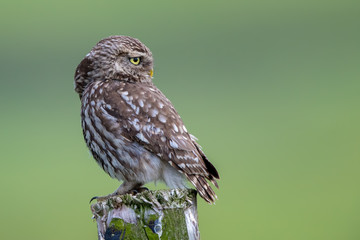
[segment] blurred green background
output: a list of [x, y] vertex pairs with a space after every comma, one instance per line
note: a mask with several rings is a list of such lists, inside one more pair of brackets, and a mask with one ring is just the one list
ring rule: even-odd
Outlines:
[[1, 198], [0, 231], [1, 239], [97, 239], [96, 224], [92, 221], [88, 201], [93, 195], [104, 195], [115, 190], [120, 184], [106, 175], [90, 156], [83, 140], [80, 123], [80, 102], [73, 89], [73, 77], [76, 66], [93, 46], [101, 39], [110, 35], [128, 35], [138, 38], [152, 50], [155, 60], [154, 82], [171, 100], [181, 115], [188, 129], [196, 136], [210, 159], [219, 170], [221, 177], [217, 205], [211, 206], [199, 199], [199, 220], [202, 239], [244, 239], [248, 240], [279, 239], [360, 239], [360, 125], [359, 103], [360, 99], [360, 5], [358, 1], [173, 1], [24, 1], [2, 1], [0, 6], [1, 46], [0, 66], [1, 154], [0, 180]]

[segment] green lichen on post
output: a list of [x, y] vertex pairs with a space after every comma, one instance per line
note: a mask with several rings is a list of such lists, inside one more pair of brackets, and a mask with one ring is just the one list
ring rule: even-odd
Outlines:
[[164, 210], [164, 230], [161, 239], [189, 239], [188, 234], [187, 226], [186, 225], [184, 211], [181, 209], [166, 209], [168, 210]]
[[105, 239], [108, 240], [117, 240], [122, 239], [120, 240], [125, 240], [130, 239], [128, 240], [135, 239], [148, 239], [142, 230], [140, 225], [133, 224], [129, 223], [125, 223], [123, 219], [115, 218], [113, 218], [110, 223], [105, 233]]
[[[199, 234], [197, 223], [196, 200], [196, 191], [191, 189], [173, 189], [169, 190], [145, 191], [135, 195], [124, 195], [111, 197], [105, 200], [92, 205], [91, 208], [98, 225], [99, 240], [132, 239], [145, 239], [149, 240], [156, 239], [198, 239]], [[189, 222], [188, 218], [194, 220]]]

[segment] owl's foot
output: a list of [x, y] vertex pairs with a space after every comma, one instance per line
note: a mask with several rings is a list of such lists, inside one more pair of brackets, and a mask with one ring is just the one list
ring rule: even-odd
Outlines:
[[135, 194], [141, 193], [145, 191], [149, 191], [149, 189], [145, 187], [138, 187], [140, 188], [133, 189], [128, 192], [128, 193], [132, 195], [137, 195]]
[[108, 195], [102, 196], [96, 196], [92, 197], [89, 203], [90, 203], [94, 200], [97, 200], [97, 202], [105, 201], [105, 200], [109, 199], [109, 198], [114, 196], [118, 194], [113, 193]]
[[[97, 200], [99, 202], [104, 201], [110, 198], [111, 197], [119, 195], [124, 195], [122, 194], [121, 194], [116, 191], [115, 192], [108, 195], [102, 196], [96, 196], [92, 197], [89, 203], [90, 203], [94, 200]], [[149, 189], [145, 187], [137, 187], [137, 188], [129, 190], [128, 192], [124, 193], [125, 194], [135, 195], [142, 192], [147, 191], [149, 191]]]

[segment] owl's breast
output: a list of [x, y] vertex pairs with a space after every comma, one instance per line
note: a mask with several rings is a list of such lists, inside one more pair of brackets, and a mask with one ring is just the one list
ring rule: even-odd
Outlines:
[[[131, 112], [137, 113], [130, 105], [126, 104], [115, 109], [115, 108], [105, 100], [110, 97], [104, 88], [107, 83], [101, 82], [91, 84], [86, 90], [82, 98], [82, 107], [81, 114], [83, 133], [87, 145], [98, 164], [112, 177], [121, 180], [127, 180], [131, 181], [135, 179], [141, 182], [157, 181], [160, 177], [163, 166], [159, 157], [147, 149], [140, 143], [128, 138], [129, 130], [129, 119], [132, 115]], [[108, 112], [117, 111], [116, 117]], [[140, 126], [140, 120], [136, 121]]]

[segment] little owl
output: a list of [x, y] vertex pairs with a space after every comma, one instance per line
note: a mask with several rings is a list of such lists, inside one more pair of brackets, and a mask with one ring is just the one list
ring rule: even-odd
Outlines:
[[209, 161], [194, 137], [186, 129], [181, 118], [171, 103], [159, 89], [152, 83], [153, 67], [153, 60], [151, 51], [137, 39], [125, 36], [112, 36], [99, 41], [77, 67], [75, 75], [75, 89], [81, 100], [81, 120], [84, 138], [88, 147], [98, 164], [113, 178], [123, 181], [119, 188], [112, 195], [124, 194], [139, 189], [146, 183], [160, 180], [165, 182], [171, 188], [186, 188], [186, 178], [194, 185], [203, 199], [212, 204], [217, 198], [206, 179], [210, 181], [217, 187], [218, 172]]

